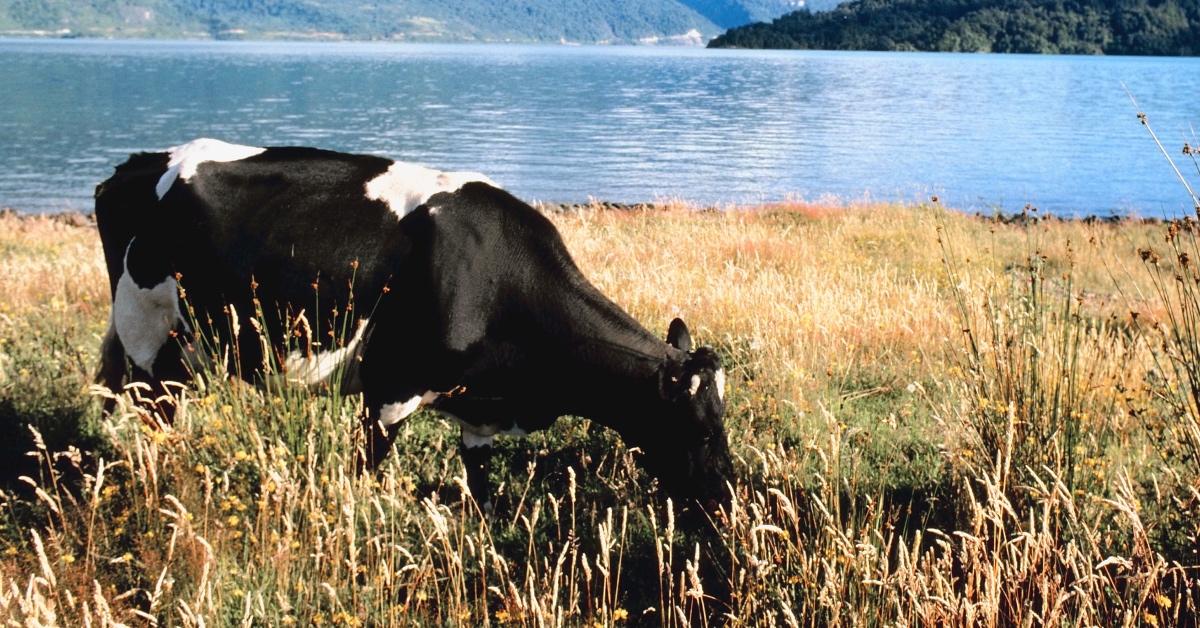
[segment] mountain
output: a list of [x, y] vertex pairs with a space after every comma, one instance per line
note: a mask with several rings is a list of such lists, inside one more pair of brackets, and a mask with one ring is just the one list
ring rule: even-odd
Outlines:
[[[488, 41], [614, 43], [661, 42], [700, 43], [726, 29], [753, 21], [770, 19], [803, 6], [804, 0], [516, 0], [498, 2], [491, 0], [0, 0], [0, 34], [114, 37], [307, 38], [421, 41]], [[834, 0], [808, 0], [827, 3]]]
[[757, 23], [733, 28], [710, 42], [709, 47], [881, 50], [959, 51], [1033, 53], [1160, 55], [1200, 55], [1200, 0], [855, 0], [823, 13], [792, 12], [769, 23]]

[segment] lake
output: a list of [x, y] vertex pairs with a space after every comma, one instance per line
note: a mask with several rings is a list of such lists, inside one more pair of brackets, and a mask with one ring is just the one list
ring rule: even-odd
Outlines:
[[923, 200], [936, 193], [953, 206], [971, 210], [1018, 210], [1027, 203], [1063, 215], [1135, 213], [1145, 216], [1173, 216], [1191, 207], [1181, 186], [1139, 122], [1127, 92], [1134, 95], [1173, 155], [1196, 137], [1193, 125], [1200, 124], [1200, 59], [899, 53], [707, 50], [694, 48], [324, 43], [179, 42], [0, 39], [0, 205], [33, 212], [90, 209], [92, 188], [131, 152], [169, 147], [202, 135], [254, 145], [308, 145], [389, 156], [443, 168], [482, 171], [525, 200], [576, 202], [594, 199], [631, 202], [677, 198], [703, 203], [752, 203], [790, 199]]

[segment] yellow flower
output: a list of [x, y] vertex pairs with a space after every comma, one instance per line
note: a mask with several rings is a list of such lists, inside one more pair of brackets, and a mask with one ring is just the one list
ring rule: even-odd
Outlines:
[[626, 620], [628, 617], [628, 611], [622, 608], [616, 608], [613, 612], [612, 617], [614, 622], [618, 622]]
[[1168, 597], [1160, 593], [1155, 598], [1156, 601], [1161, 608], [1168, 609], [1172, 608], [1172, 600]]
[[1150, 626], [1154, 627], [1158, 627], [1158, 622], [1157, 617], [1149, 612], [1143, 612], [1143, 623]]
[[231, 527], [236, 526], [240, 522], [240, 518], [236, 515], [230, 515], [226, 520], [227, 525]]
[[509, 613], [506, 610], [502, 609], [496, 612], [495, 617], [496, 621], [500, 623], [506, 623], [509, 621], [510, 617]]
[[66, 554], [61, 557], [62, 562], [67, 564], [71, 564], [75, 562], [75, 557], [71, 554]]
[[133, 556], [131, 552], [126, 552], [120, 557], [121, 562], [127, 563], [133, 561]]

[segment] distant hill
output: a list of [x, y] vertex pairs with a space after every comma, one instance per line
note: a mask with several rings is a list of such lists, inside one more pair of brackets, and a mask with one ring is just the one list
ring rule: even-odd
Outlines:
[[1164, 55], [1200, 55], [1200, 0], [855, 0], [824, 13], [792, 12], [769, 23], [758, 23], [733, 28], [708, 44], [713, 47], [875, 50], [967, 51], [1025, 53]]
[[[123, 37], [300, 38], [424, 41], [489, 41], [609, 43], [700, 43], [730, 27], [776, 17], [804, 5], [801, 0], [295, 0], [0, 0], [0, 34], [21, 35]], [[827, 4], [832, 0], [809, 0]]]

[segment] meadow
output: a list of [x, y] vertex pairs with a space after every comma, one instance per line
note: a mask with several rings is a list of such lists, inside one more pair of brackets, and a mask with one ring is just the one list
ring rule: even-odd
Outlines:
[[424, 411], [407, 420], [380, 478], [356, 478], [351, 467], [359, 399], [257, 387], [213, 377], [189, 394], [174, 425], [156, 425], [120, 395], [113, 415], [100, 415], [101, 391], [89, 386], [110, 300], [95, 228], [44, 217], [0, 216], [0, 561], [0, 616], [21, 625], [778, 625], [1195, 625], [1200, 603], [1200, 284], [1197, 222], [1044, 220], [1034, 208], [1008, 221], [949, 212], [935, 201], [922, 205], [792, 203], [717, 212], [676, 205], [622, 212], [596, 207], [548, 212], [586, 275], [650, 329], [664, 333], [672, 316], [685, 317], [699, 343], [715, 346], [729, 371], [727, 427], [739, 477], [730, 509], [710, 522], [697, 522], [663, 498], [614, 434], [583, 419], [564, 419], [548, 432], [500, 441], [492, 479], [500, 494], [490, 516], [464, 497], [456, 427]]

